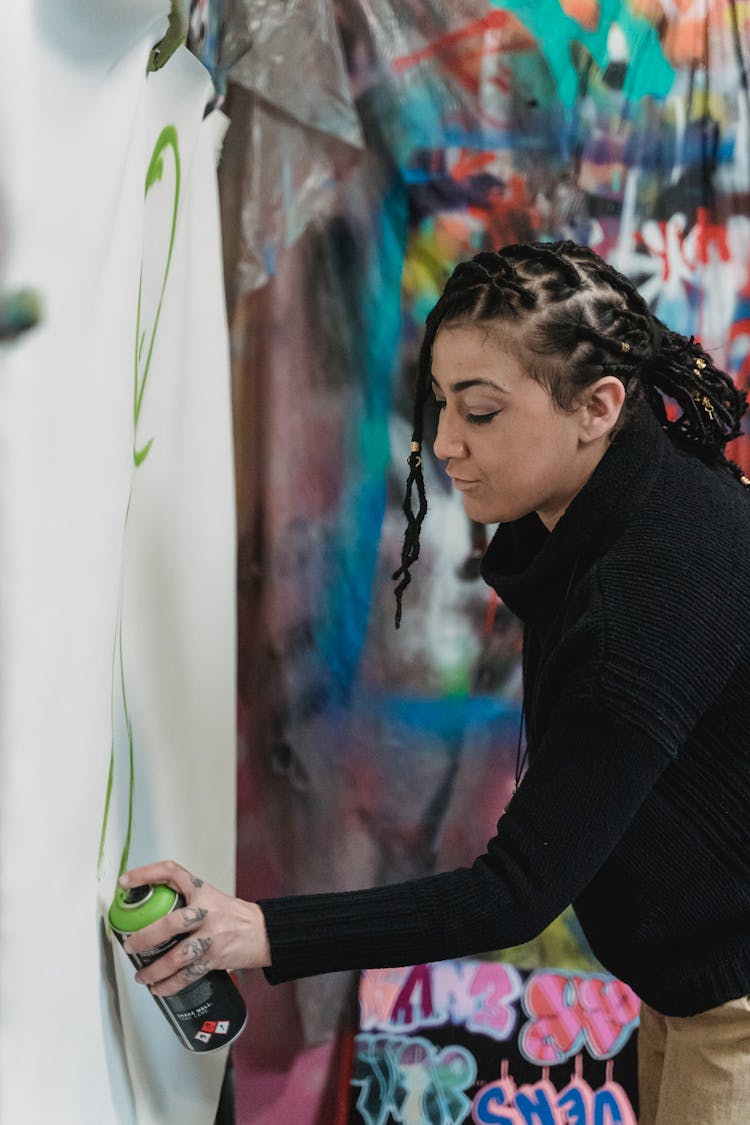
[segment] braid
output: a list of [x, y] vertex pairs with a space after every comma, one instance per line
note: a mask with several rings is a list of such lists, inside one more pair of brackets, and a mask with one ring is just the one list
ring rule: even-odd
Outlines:
[[507, 258], [520, 258], [526, 262], [535, 262], [542, 268], [546, 267], [554, 272], [553, 277], [547, 280], [547, 288], [556, 293], [556, 299], [563, 299], [570, 294], [562, 290], [555, 278], [554, 274], [561, 276], [570, 292], [577, 290], [581, 283], [581, 276], [572, 263], [554, 252], [554, 246], [563, 247], [572, 247], [576, 245], [569, 242], [553, 244], [534, 244], [514, 244], [505, 248], [502, 253]]
[[662, 344], [647, 376], [656, 388], [673, 398], [681, 406], [682, 414], [676, 421], [668, 423], [666, 427], [676, 442], [708, 462], [724, 461], [734, 472], [737, 468], [724, 457], [724, 446], [740, 435], [742, 418], [747, 408], [747, 398], [726, 373], [715, 367], [709, 355], [693, 338], [688, 339], [664, 328]]
[[[396, 627], [400, 625], [402, 593], [411, 580], [409, 570], [418, 557], [420, 529], [427, 510], [421, 455], [424, 409], [430, 389], [433, 344], [441, 324], [472, 324], [496, 321], [505, 323], [504, 344], [515, 352], [529, 375], [547, 388], [557, 407], [572, 410], [582, 390], [607, 373], [621, 379], [627, 394], [616, 428], [623, 426], [644, 398], [673, 442], [710, 464], [724, 464], [747, 488], [750, 484], [738, 466], [724, 455], [725, 445], [740, 435], [740, 422], [748, 406], [746, 396], [695, 340], [671, 331], [653, 314], [633, 283], [589, 248], [569, 241], [508, 245], [498, 252], [484, 251], [456, 267], [428, 318], [419, 357], [408, 480], [403, 508], [407, 521], [400, 567], [395, 573]], [[675, 421], [669, 419], [664, 396], [675, 400], [682, 413]], [[415, 514], [412, 499], [415, 485], [419, 502]]]
[[[423, 473], [421, 452], [423, 432], [424, 408], [430, 384], [432, 345], [441, 320], [436, 314], [437, 305], [427, 317], [426, 330], [420, 349], [413, 414], [411, 451], [407, 459], [409, 469], [404, 500], [402, 506], [407, 522], [402, 548], [400, 567], [393, 573], [392, 579], [398, 583], [394, 590], [396, 601], [395, 628], [400, 628], [403, 593], [411, 581], [410, 568], [420, 555], [420, 530], [428, 509]], [[413, 512], [413, 488], [415, 483], [419, 502], [417, 512]]]

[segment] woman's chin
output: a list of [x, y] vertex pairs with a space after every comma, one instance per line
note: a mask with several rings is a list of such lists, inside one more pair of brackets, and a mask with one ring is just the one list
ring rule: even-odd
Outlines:
[[504, 513], [499, 516], [497, 505], [493, 506], [486, 503], [482, 503], [481, 499], [470, 494], [464, 493], [462, 497], [464, 509], [467, 516], [472, 522], [487, 524], [493, 524], [503, 522], [508, 522], [508, 516]]
[[496, 498], [494, 502], [483, 501], [480, 496], [465, 492], [462, 496], [464, 509], [467, 516], [473, 522], [491, 525], [514, 522], [529, 514], [535, 509], [527, 509], [519, 505], [514, 506], [498, 502]]

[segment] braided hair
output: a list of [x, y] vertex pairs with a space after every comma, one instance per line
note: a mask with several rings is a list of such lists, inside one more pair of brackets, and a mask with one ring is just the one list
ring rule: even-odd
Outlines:
[[[572, 410], [581, 391], [607, 373], [620, 378], [627, 395], [616, 429], [628, 423], [639, 401], [646, 400], [673, 441], [710, 464], [724, 464], [747, 488], [750, 484], [739, 467], [725, 457], [724, 446], [740, 434], [740, 423], [747, 406], [746, 396], [695, 340], [671, 331], [653, 314], [633, 283], [584, 245], [563, 242], [512, 244], [497, 252], [484, 251], [457, 266], [427, 319], [418, 363], [409, 471], [403, 508], [407, 520], [400, 567], [395, 573], [396, 627], [400, 626], [402, 594], [410, 582], [410, 569], [420, 554], [419, 534], [427, 509], [421, 454], [424, 409], [431, 388], [432, 347], [440, 326], [502, 322], [507, 331], [503, 341], [518, 357], [528, 374], [546, 387], [559, 410]], [[682, 413], [670, 420], [664, 398], [673, 399]], [[416, 487], [418, 503], [414, 511], [413, 492]]]

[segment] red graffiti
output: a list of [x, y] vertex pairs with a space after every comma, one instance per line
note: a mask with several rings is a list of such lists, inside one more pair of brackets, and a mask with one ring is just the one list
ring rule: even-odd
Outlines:
[[394, 1026], [416, 1026], [430, 1021], [433, 1015], [433, 1008], [430, 965], [419, 965], [412, 968], [394, 1002], [390, 1018]]
[[450, 169], [453, 179], [461, 180], [480, 172], [495, 161], [497, 155], [493, 152], [474, 151], [470, 149], [462, 148], [457, 158]]
[[722, 262], [730, 262], [731, 256], [726, 227], [710, 221], [708, 209], [704, 207], [697, 207], [696, 222], [685, 242], [686, 248], [694, 252], [692, 266], [708, 264], [711, 259], [710, 251], [711, 247], [715, 247]]
[[549, 1065], [562, 1062], [579, 1052], [585, 1044], [592, 1055], [601, 1059], [609, 1057], [619, 1050], [634, 1028], [639, 1014], [639, 1000], [628, 986], [618, 980], [594, 976], [588, 977], [559, 972], [542, 971], [532, 975], [526, 983], [523, 1006], [529, 1018], [519, 1037], [519, 1043], [525, 1056], [537, 1065]]
[[[420, 50], [394, 59], [393, 66], [397, 73], [402, 73], [429, 59], [436, 58], [450, 69], [455, 66], [460, 51], [463, 61], [474, 61], [486, 54], [494, 54], [500, 44], [504, 49], [527, 50], [535, 47], [535, 41], [514, 16], [504, 10], [494, 10], [482, 18], [433, 40]], [[461, 50], [468, 40], [479, 38], [483, 40], [474, 50], [473, 55], [469, 57]], [[455, 71], [457, 78], [463, 74], [459, 65]], [[498, 41], [498, 33], [502, 33], [502, 45]]]
[[731, 325], [729, 337], [730, 354], [734, 354], [735, 346], [740, 341], [741, 347], [742, 361], [737, 368], [732, 371], [735, 380], [740, 387], [746, 390], [750, 389], [750, 316], [736, 321]]
[[[499, 54], [533, 49], [535, 41], [517, 18], [506, 10], [494, 10], [484, 17], [435, 39], [419, 50], [394, 59], [392, 65], [397, 74], [404, 74], [420, 64], [430, 60], [447, 72], [457, 84], [475, 100], [479, 114], [490, 125], [503, 128], [507, 123], [493, 117], [487, 111], [480, 96], [480, 88], [489, 84], [496, 86], [502, 93], [509, 94], [512, 88], [513, 78], [510, 68], [500, 60]], [[491, 59], [488, 70], [487, 59]]]
[[661, 261], [661, 280], [666, 284], [678, 280], [695, 285], [695, 274], [698, 269], [717, 260], [725, 264], [733, 261], [726, 227], [711, 221], [708, 208], [698, 206], [695, 223], [686, 234], [685, 229], [687, 220], [684, 214], [678, 212], [665, 221], [649, 220], [635, 236], [636, 242], [646, 248], [651, 256]]

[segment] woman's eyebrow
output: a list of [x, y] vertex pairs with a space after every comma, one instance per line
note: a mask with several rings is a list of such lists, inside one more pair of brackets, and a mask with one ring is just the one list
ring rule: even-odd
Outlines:
[[[485, 386], [505, 394], [511, 393], [506, 388], [499, 384], [487, 379], [473, 378], [474, 379], [462, 380], [450, 384], [450, 390], [454, 393], [458, 393], [475, 386]], [[441, 390], [440, 385], [433, 375], [432, 384], [439, 390]]]

